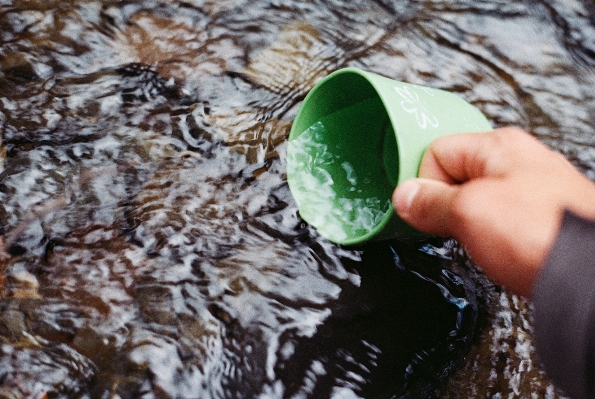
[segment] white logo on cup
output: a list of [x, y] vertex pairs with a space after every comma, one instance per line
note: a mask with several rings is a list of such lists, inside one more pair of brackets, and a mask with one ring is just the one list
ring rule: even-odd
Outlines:
[[[439, 126], [437, 118], [427, 109], [423, 100], [421, 100], [417, 92], [410, 90], [410, 88], [406, 86], [395, 87], [396, 92], [403, 98], [400, 104], [403, 110], [408, 113], [414, 114], [417, 122], [420, 128], [425, 129], [429, 126], [436, 128]], [[425, 93], [428, 94], [434, 95], [429, 89], [423, 88]]]

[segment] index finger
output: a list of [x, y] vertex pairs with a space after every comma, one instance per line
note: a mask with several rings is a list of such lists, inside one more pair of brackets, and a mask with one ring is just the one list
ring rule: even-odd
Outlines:
[[423, 156], [419, 169], [418, 176], [442, 181], [451, 184], [461, 183], [478, 177], [496, 177], [505, 173], [507, 158], [507, 147], [515, 146], [518, 141], [527, 139], [534, 140], [528, 133], [516, 128], [504, 128], [482, 133], [467, 133], [457, 134], [441, 137], [432, 142]]

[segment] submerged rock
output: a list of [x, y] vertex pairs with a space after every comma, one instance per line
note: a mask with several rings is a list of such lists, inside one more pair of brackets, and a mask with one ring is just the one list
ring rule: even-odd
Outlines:
[[341, 248], [322, 238], [301, 220], [286, 184], [285, 139], [299, 103], [312, 85], [328, 72], [344, 66], [361, 67], [399, 80], [452, 90], [482, 109], [495, 125], [520, 124], [563, 153], [592, 178], [595, 174], [595, 141], [591, 119], [595, 98], [587, 83], [593, 80], [587, 1], [544, 1], [538, 5], [500, 1], [423, 2], [266, 0], [255, 2], [73, 0], [67, 3], [0, 0], [0, 130], [2, 134], [0, 186], [0, 396], [44, 398], [391, 398], [559, 395], [540, 369], [531, 344], [530, 304], [491, 285], [453, 241], [375, 243], [356, 248]]

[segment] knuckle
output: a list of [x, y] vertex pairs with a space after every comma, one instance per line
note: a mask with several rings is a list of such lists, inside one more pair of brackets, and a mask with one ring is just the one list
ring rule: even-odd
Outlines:
[[516, 127], [508, 127], [495, 130], [483, 150], [486, 163], [485, 166], [486, 170], [495, 175], [508, 173], [515, 168], [527, 158], [528, 154], [532, 154], [542, 146], [535, 138], [523, 129]]
[[526, 144], [535, 140], [532, 135], [523, 129], [515, 126], [508, 127], [494, 130], [493, 138], [496, 144], [503, 147], [507, 147], [511, 146], [515, 147], [521, 145]]
[[510, 126], [505, 128], [499, 129], [499, 130], [506, 134], [508, 134], [512, 136], [523, 136], [528, 134], [525, 130], [517, 126]]

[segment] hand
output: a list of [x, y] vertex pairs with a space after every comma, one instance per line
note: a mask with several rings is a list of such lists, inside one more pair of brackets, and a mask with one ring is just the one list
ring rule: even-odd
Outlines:
[[501, 128], [490, 132], [462, 134], [443, 137], [434, 141], [425, 153], [420, 166], [419, 177], [399, 185], [393, 196], [393, 204], [400, 217], [421, 231], [455, 238], [465, 246], [472, 259], [483, 269], [487, 276], [518, 294], [529, 297], [536, 276], [545, 261], [558, 233], [565, 208], [585, 218], [595, 219], [595, 185], [570, 164], [563, 156], [552, 151], [523, 130], [516, 128]]

